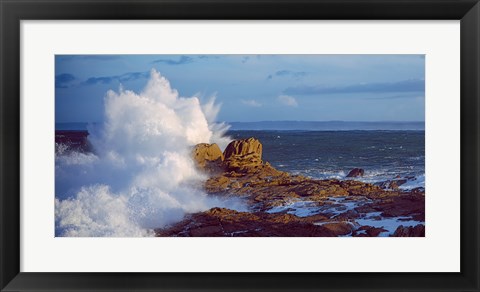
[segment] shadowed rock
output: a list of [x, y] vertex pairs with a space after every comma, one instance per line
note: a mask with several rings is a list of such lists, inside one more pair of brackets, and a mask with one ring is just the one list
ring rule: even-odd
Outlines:
[[425, 237], [425, 227], [423, 224], [419, 224], [414, 227], [411, 226], [405, 227], [401, 225], [396, 229], [393, 235], [395, 237]]
[[207, 211], [191, 215], [183, 221], [176, 224], [169, 228], [156, 230], [157, 236], [204, 237], [217, 237], [221, 236], [236, 237], [269, 237], [273, 236], [288, 237], [332, 237], [345, 233], [344, 229], [327, 228], [322, 226], [318, 226], [308, 221], [289, 214], [270, 214], [262, 212], [239, 212], [223, 208], [213, 208]]
[[355, 168], [351, 170], [347, 175], [347, 177], [362, 177], [364, 174], [364, 170], [360, 168]]
[[394, 180], [389, 180], [381, 182], [375, 183], [375, 185], [377, 185], [383, 189], [398, 189], [399, 187], [400, 186], [406, 183], [407, 183], [407, 179], [396, 179]]
[[208, 172], [212, 172], [221, 171], [223, 167], [223, 162], [224, 158], [223, 154], [217, 144], [212, 144], [202, 143], [195, 146], [193, 150], [193, 157], [197, 167]]
[[353, 232], [352, 236], [357, 237], [376, 237], [380, 235], [380, 233], [385, 232], [387, 232], [387, 230], [383, 228], [376, 227], [370, 226], [362, 226], [354, 231]]

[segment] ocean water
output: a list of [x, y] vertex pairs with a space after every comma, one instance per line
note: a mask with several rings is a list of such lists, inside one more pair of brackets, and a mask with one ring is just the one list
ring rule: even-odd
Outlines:
[[[220, 108], [213, 97], [203, 104], [198, 97], [182, 97], [159, 72], [152, 70], [150, 78], [143, 91], [135, 92], [121, 88], [117, 91], [107, 91], [104, 100], [104, 123], [90, 124], [78, 123], [56, 127], [55, 184], [55, 236], [100, 237], [128, 237], [153, 236], [153, 229], [169, 225], [182, 219], [185, 214], [204, 211], [214, 207], [224, 207], [245, 212], [247, 208], [243, 201], [208, 196], [201, 187], [207, 176], [198, 171], [190, 157], [192, 147], [199, 143], [216, 143], [223, 149], [233, 139], [256, 137], [263, 143], [264, 159], [279, 169], [316, 178], [335, 178], [344, 179], [350, 169], [357, 167], [365, 169], [366, 175], [361, 180], [374, 182], [397, 177], [409, 177], [409, 181], [403, 187], [423, 186], [424, 170], [424, 131], [231, 131], [227, 133], [227, 125], [215, 121]], [[311, 210], [301, 204], [302, 211]]]
[[[153, 136], [152, 145], [145, 149], [136, 136], [128, 138], [123, 136], [113, 143], [114, 147], [126, 142], [133, 143], [127, 148], [113, 148], [104, 154], [98, 148], [106, 144], [97, 142], [90, 132], [88, 140], [81, 140], [82, 136], [76, 131], [57, 131], [56, 176], [56, 236], [151, 236], [148, 230], [181, 220], [185, 213], [202, 211], [217, 206], [248, 212], [248, 207], [238, 200], [227, 201], [209, 197], [198, 187], [206, 177], [196, 173], [189, 158], [189, 146], [183, 149], [177, 144], [168, 144], [161, 146], [172, 150], [158, 152], [156, 147], [161, 141]], [[235, 139], [254, 137], [260, 140], [263, 145], [263, 160], [269, 162], [277, 169], [318, 179], [350, 179], [345, 177], [352, 168], [364, 168], [365, 176], [351, 179], [374, 183], [400, 178], [408, 181], [399, 187], [407, 190], [425, 186], [425, 131], [251, 131], [227, 131], [225, 136]], [[315, 214], [322, 210], [313, 202], [299, 201], [272, 209], [271, 213], [287, 211], [300, 217]], [[385, 237], [393, 233], [399, 225], [414, 225], [420, 222], [392, 219]], [[385, 227], [384, 219], [378, 222], [370, 220], [369, 225], [379, 224]], [[77, 144], [63, 144], [65, 140], [73, 139]], [[87, 142], [90, 146], [84, 148], [81, 141]], [[342, 202], [338, 206], [347, 207], [348, 203]]]
[[263, 159], [269, 162], [277, 169], [318, 179], [327, 179], [331, 178], [344, 179], [350, 170], [354, 168], [361, 168], [365, 170], [364, 177], [354, 179], [372, 183], [380, 182], [397, 178], [407, 178], [408, 182], [400, 187], [407, 189], [418, 187], [424, 187], [425, 167], [425, 131], [419, 131], [271, 131], [242, 131], [229, 131], [228, 135], [234, 139], [254, 137], [260, 140], [263, 145]]

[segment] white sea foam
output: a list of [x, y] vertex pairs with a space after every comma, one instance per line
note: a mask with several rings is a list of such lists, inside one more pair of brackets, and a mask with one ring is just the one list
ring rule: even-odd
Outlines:
[[380, 169], [378, 170], [371, 170], [365, 171], [365, 176], [360, 177], [349, 178], [345, 177], [341, 179], [348, 179], [361, 181], [367, 183], [379, 183], [393, 180], [398, 179], [402, 180], [406, 178], [407, 182], [399, 186], [400, 189], [405, 190], [410, 190], [419, 187], [425, 187], [425, 174], [418, 174], [413, 176], [410, 171], [406, 171], [402, 173], [398, 170]]
[[409, 217], [400, 216], [398, 217], [391, 217], [387, 218], [382, 216], [380, 221], [376, 219], [380, 216], [382, 212], [371, 212], [364, 218], [356, 219], [357, 223], [363, 226], [372, 226], [378, 228], [382, 228], [388, 230], [379, 234], [380, 237], [386, 237], [392, 235], [399, 226], [402, 225], [405, 227], [413, 227], [419, 224], [426, 224], [422, 221], [417, 221]]
[[425, 188], [425, 176], [424, 174], [418, 176], [413, 179], [408, 180], [405, 184], [399, 186], [400, 189], [408, 190], [420, 187], [423, 188]]
[[285, 203], [285, 205], [273, 207], [266, 211], [268, 213], [283, 213], [292, 214], [299, 217], [306, 217], [314, 215], [320, 213], [321, 210], [316, 201], [309, 201], [298, 200], [294, 201], [290, 201]]
[[152, 69], [150, 79], [142, 92], [138, 93], [120, 88], [118, 92], [108, 91], [105, 97], [105, 120], [103, 125], [89, 127], [89, 139], [95, 154], [83, 154], [75, 152], [56, 156], [56, 187], [55, 216], [57, 236], [145, 236], [153, 234], [151, 230], [181, 219], [186, 212], [197, 212], [216, 206], [243, 209], [242, 204], [238, 202], [224, 202], [206, 196], [198, 186], [205, 177], [197, 172], [190, 157], [191, 147], [198, 143], [217, 143], [224, 148], [230, 140], [224, 134], [228, 128], [224, 125], [214, 123], [219, 109], [213, 98], [203, 106], [197, 97], [180, 97], [177, 91], [171, 88], [169, 81]]
[[[330, 223], [339, 223], [335, 218], [339, 215], [364, 205], [371, 202], [371, 200], [366, 198], [359, 200], [350, 201], [345, 197], [331, 197], [323, 205], [319, 205], [318, 202], [310, 201], [296, 200], [288, 201], [283, 205], [274, 207], [266, 211], [268, 213], [283, 213], [292, 214], [299, 217], [306, 217], [321, 213], [330, 215], [330, 220], [319, 222], [315, 222], [314, 225], [321, 226]], [[358, 218], [353, 222], [347, 221], [340, 221], [342, 222], [353, 225], [355, 230], [356, 229], [361, 226], [372, 226], [378, 228], [382, 228], [386, 230], [380, 233], [379, 236], [382, 237], [393, 235], [396, 229], [401, 225], [408, 227], [412, 226], [413, 227], [419, 224], [425, 224], [425, 222], [415, 220], [409, 216], [387, 217], [381, 216], [382, 212], [369, 212], [364, 215], [364, 217]], [[365, 231], [357, 231], [357, 234], [365, 234]], [[351, 236], [351, 234], [347, 234], [346, 236]]]
[[305, 217], [310, 216], [321, 213], [330, 214], [331, 218], [333, 218], [345, 212], [352, 210], [365, 204], [372, 201], [370, 199], [364, 198], [352, 201], [346, 199], [346, 197], [330, 197], [324, 204], [320, 204], [315, 201], [303, 200], [292, 200], [285, 202], [283, 205], [272, 207], [265, 212], [270, 213], [283, 213], [292, 214], [299, 217]]

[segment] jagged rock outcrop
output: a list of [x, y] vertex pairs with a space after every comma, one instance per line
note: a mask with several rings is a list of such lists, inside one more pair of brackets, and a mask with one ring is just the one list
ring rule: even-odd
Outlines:
[[208, 172], [228, 171], [241, 172], [251, 172], [263, 166], [269, 166], [269, 164], [264, 164], [262, 160], [262, 145], [259, 140], [252, 138], [237, 140], [233, 141], [228, 145], [223, 153], [221, 151], [217, 144], [212, 144], [202, 143], [195, 146], [193, 150], [193, 157], [197, 167]]
[[223, 163], [224, 157], [222, 152], [217, 144], [212, 144], [202, 143], [195, 146], [193, 150], [193, 157], [197, 167], [208, 172], [218, 172], [223, 170]]
[[[388, 235], [388, 231], [382, 228], [359, 224], [363, 218], [368, 222], [390, 218], [406, 221], [425, 221], [425, 193], [423, 187], [408, 191], [397, 188], [375, 185], [354, 180], [342, 180], [332, 179], [318, 180], [277, 170], [268, 163], [262, 161], [262, 144], [255, 137], [231, 142], [222, 154], [216, 144], [198, 144], [194, 150], [195, 161], [200, 168], [207, 170], [211, 175], [204, 185], [205, 191], [210, 195], [241, 198], [250, 212], [241, 212], [220, 208], [214, 208], [207, 211], [187, 215], [184, 220], [170, 227], [156, 230], [157, 236], [344, 236], [375, 237], [381, 235]], [[424, 236], [424, 225], [419, 225], [414, 227], [399, 227], [392, 236]], [[364, 170], [356, 167], [350, 177], [363, 175]], [[301, 205], [297, 211], [295, 204]]]
[[259, 166], [263, 164], [262, 159], [262, 145], [258, 139], [252, 138], [237, 140], [231, 142], [226, 148], [224, 152], [224, 165], [228, 171], [247, 171]]
[[346, 177], [362, 177], [364, 174], [364, 169], [359, 168], [355, 168], [353, 169], [348, 173]]

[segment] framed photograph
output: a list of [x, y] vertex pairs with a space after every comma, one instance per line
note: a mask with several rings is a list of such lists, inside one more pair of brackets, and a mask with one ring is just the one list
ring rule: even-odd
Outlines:
[[479, 291], [479, 133], [480, 7], [477, 1], [280, 1], [84, 1], [1, 1], [1, 19], [1, 213], [0, 291], [99, 290], [207, 291], [214, 290], [261, 291], [265, 290], [380, 291]]

